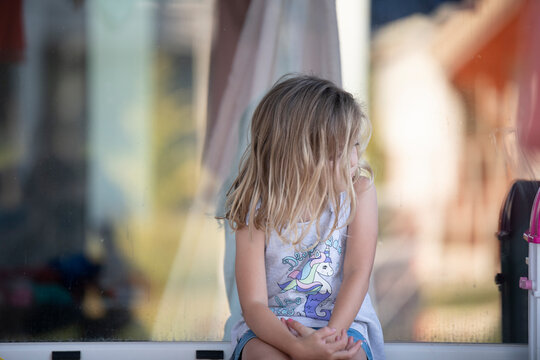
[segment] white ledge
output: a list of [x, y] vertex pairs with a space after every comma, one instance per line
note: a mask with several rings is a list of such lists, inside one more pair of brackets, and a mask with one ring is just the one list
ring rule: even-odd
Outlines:
[[[7, 360], [50, 360], [52, 351], [81, 351], [81, 359], [88, 360], [139, 360], [158, 359], [162, 360], [195, 359], [196, 350], [223, 350], [225, 359], [229, 358], [232, 350], [229, 342], [127, 342], [56, 342], [24, 343], [0, 343], [0, 358]], [[480, 359], [505, 360], [528, 359], [528, 345], [512, 344], [414, 343], [385, 343], [385, 349], [388, 360], [430, 360], [434, 359], [441, 360], [475, 360]]]

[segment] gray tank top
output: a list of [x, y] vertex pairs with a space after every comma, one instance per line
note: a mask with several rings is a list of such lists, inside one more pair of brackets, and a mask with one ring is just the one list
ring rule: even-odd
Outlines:
[[[293, 245], [284, 243], [276, 233], [272, 233], [265, 250], [265, 258], [266, 278], [269, 308], [278, 317], [291, 318], [309, 327], [322, 327], [326, 326], [330, 318], [342, 280], [343, 273], [342, 266], [346, 249], [347, 232], [346, 221], [350, 213], [350, 206], [346, 206], [341, 210], [338, 229], [333, 232], [327, 240], [310, 249], [317, 239], [317, 232], [313, 225], [301, 244], [295, 249]], [[375, 360], [385, 359], [382, 328], [367, 293], [364, 301], [351, 327], [361, 333], [368, 342]], [[333, 209], [329, 207], [320, 219], [320, 230], [323, 239], [327, 237], [335, 217]], [[234, 347], [241, 337], [249, 328], [242, 317], [234, 326], [232, 330], [232, 342]], [[346, 194], [341, 193], [341, 204], [345, 203]], [[306, 224], [297, 224], [301, 227]]]

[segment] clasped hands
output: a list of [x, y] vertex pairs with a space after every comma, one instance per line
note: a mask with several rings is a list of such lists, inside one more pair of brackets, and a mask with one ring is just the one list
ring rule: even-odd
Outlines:
[[339, 333], [334, 329], [326, 327], [316, 330], [306, 326], [292, 319], [286, 319], [281, 318], [281, 322], [289, 329], [289, 331], [299, 339], [299, 348], [294, 350], [292, 356], [294, 360], [315, 360], [319, 359], [324, 360], [353, 359], [362, 346], [362, 341], [355, 342], [353, 336], [347, 336], [346, 330], [342, 329]]

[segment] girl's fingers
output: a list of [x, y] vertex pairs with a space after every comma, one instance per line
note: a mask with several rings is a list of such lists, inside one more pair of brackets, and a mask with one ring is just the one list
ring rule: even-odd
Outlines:
[[291, 327], [289, 325], [290, 321], [294, 321], [291, 319], [280, 318], [281, 322], [290, 332], [292, 334], [296, 337], [300, 336], [299, 335], [299, 333]]
[[298, 322], [290, 318], [285, 321], [290, 330], [291, 329], [295, 330], [300, 336], [306, 336], [312, 333], [314, 329], [309, 328]]
[[336, 342], [340, 347], [340, 349], [344, 348], [346, 345], [348, 340], [347, 333], [345, 329], [342, 329], [339, 336], [337, 337]]
[[334, 336], [330, 336], [325, 338], [325, 343], [329, 344], [333, 343], [338, 342], [347, 334], [343, 330], [338, 333], [334, 334]]
[[352, 359], [353, 356], [361, 349], [362, 341], [357, 341], [352, 347], [347, 350], [338, 351], [333, 354], [331, 358], [333, 360], [337, 360]]
[[316, 331], [319, 335], [322, 340], [326, 340], [327, 338], [331, 336], [335, 336], [336, 331], [337, 330], [332, 328], [326, 327], [324, 327]]
[[333, 352], [341, 351], [345, 349], [347, 345], [348, 341], [348, 338], [345, 330], [342, 330], [338, 336], [336, 338], [334, 342], [328, 344]]
[[348, 350], [355, 344], [354, 339], [352, 336], [349, 336], [348, 339], [347, 346], [346, 344], [345, 350]]

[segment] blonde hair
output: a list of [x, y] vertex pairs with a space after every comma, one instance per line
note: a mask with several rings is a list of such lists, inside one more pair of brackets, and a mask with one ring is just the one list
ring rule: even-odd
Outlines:
[[[227, 193], [225, 217], [233, 230], [247, 227], [265, 231], [267, 237], [274, 230], [284, 242], [289, 242], [296, 246], [302, 241], [310, 227], [316, 226], [319, 242], [327, 239], [321, 239], [319, 220], [329, 205], [333, 207], [335, 215], [330, 234], [338, 227], [338, 220], [342, 211], [340, 186], [345, 184], [351, 210], [347, 225], [356, 211], [356, 198], [353, 183], [360, 177], [366, 177], [372, 182], [372, 172], [369, 165], [361, 159], [371, 135], [371, 124], [351, 94], [339, 88], [330, 81], [311, 76], [302, 75], [292, 77], [288, 76], [279, 80], [262, 99], [252, 117], [250, 142], [242, 158], [238, 175]], [[352, 151], [358, 151], [358, 167], [352, 177], [349, 159]], [[304, 221], [307, 215], [310, 220], [299, 230], [297, 224]]]

